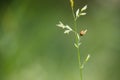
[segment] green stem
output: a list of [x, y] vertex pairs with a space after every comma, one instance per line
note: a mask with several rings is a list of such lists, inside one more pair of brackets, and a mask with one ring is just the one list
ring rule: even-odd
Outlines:
[[76, 20], [75, 13], [74, 14], [74, 9], [72, 7], [72, 14], [74, 19], [74, 23], [75, 31], [77, 32]]
[[[82, 70], [81, 66], [82, 66], [81, 62], [81, 58], [80, 54], [79, 45], [77, 49], [78, 57], [79, 66], [80, 74], [80, 80], [83, 80], [82, 75]], [[72, 9], [72, 15], [73, 13], [74, 22], [75, 32], [77, 32], [77, 29], [76, 18], [73, 7]], [[75, 33], [76, 39], [76, 43], [79, 44], [79, 41], [77, 37], [77, 33]]]
[[78, 59], [80, 72], [80, 80], [84, 79], [82, 77], [82, 69], [81, 65], [82, 67], [81, 62], [81, 58], [80, 54], [79, 47], [77, 48], [78, 52]]

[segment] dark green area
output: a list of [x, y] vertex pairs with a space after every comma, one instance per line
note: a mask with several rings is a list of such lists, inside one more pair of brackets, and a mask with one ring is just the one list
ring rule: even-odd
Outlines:
[[[79, 70], [76, 51], [74, 47], [74, 39], [72, 34], [68, 35], [64, 34], [62, 29], [55, 26], [60, 21], [73, 27], [73, 20], [69, 2], [69, 0], [1, 0], [0, 3], [0, 80], [79, 80]], [[88, 29], [88, 33], [84, 37], [82, 40], [82, 44], [80, 47], [82, 57], [82, 61], [87, 55], [87, 54], [91, 54], [91, 57], [89, 61], [84, 70], [84, 80], [120, 80], [120, 62], [119, 64], [120, 58], [120, 45], [119, 47], [120, 41], [120, 9], [119, 0], [75, 0], [75, 11], [77, 8], [81, 8], [88, 3], [87, 15], [81, 17], [77, 23], [78, 25], [78, 29], [80, 30], [84, 29]]]

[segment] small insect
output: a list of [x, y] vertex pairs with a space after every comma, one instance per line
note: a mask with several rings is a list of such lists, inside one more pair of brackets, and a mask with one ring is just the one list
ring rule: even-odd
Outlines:
[[80, 36], [82, 36], [86, 34], [87, 30], [88, 29], [80, 31]]

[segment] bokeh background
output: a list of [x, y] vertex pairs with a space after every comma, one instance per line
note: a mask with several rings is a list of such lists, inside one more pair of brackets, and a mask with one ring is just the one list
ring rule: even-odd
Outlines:
[[[69, 2], [69, 0], [0, 0], [0, 80], [80, 80], [79, 75], [79, 70], [77, 58], [76, 50], [73, 45], [74, 40], [72, 34], [68, 35], [64, 34], [62, 29], [55, 26], [60, 21], [73, 27], [73, 20]], [[83, 74], [84, 80], [120, 80], [120, 0], [75, 0], [75, 10], [82, 7], [87, 4], [88, 6], [87, 15], [80, 18], [77, 23], [79, 30], [84, 29], [88, 29], [88, 33], [84, 37], [82, 40], [82, 44], [80, 48], [83, 61], [87, 54], [91, 54], [91, 58], [84, 69]]]

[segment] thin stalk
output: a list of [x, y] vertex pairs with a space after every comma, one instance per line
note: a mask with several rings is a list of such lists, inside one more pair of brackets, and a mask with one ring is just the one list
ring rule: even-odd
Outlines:
[[74, 14], [74, 9], [72, 7], [72, 14], [74, 19], [74, 23], [75, 31], [77, 32], [76, 20], [75, 13]]
[[[81, 58], [79, 46], [78, 46], [77, 50], [78, 58], [79, 67], [80, 73], [80, 80], [84, 80], [83, 79], [82, 75], [83, 77], [82, 72], [81, 64], [82, 66], [81, 62]], [[77, 30], [76, 18], [73, 7], [72, 9], [72, 13], [74, 20], [74, 27], [76, 32], [77, 32]], [[79, 44], [79, 41], [77, 37], [77, 33], [76, 34], [75, 32], [76, 39], [76, 43]]]
[[78, 59], [80, 72], [80, 80], [84, 79], [81, 77], [83, 76], [82, 73], [81, 60], [80, 51], [79, 47], [77, 48], [78, 54]]

